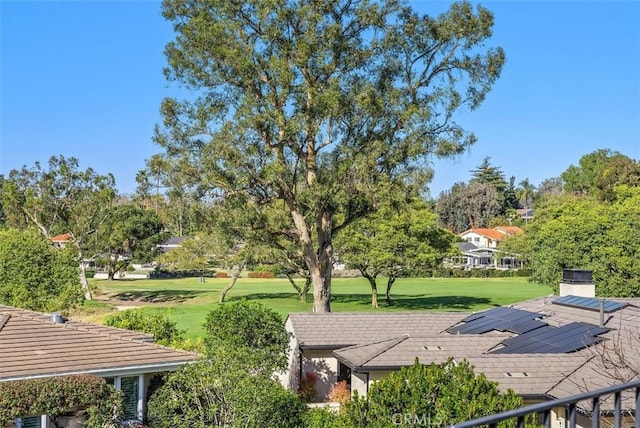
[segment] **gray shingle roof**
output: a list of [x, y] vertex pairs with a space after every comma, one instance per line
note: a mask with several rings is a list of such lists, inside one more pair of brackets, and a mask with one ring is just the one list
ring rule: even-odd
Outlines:
[[0, 305], [0, 319], [6, 320], [0, 327], [0, 381], [32, 377], [39, 377], [78, 373], [92, 373], [96, 374], [128, 369], [135, 369], [141, 372], [168, 369], [198, 359], [196, 354], [177, 350], [148, 343], [150, 336], [136, 332], [71, 320], [63, 324], [51, 322], [49, 315]]
[[[501, 388], [510, 388], [520, 395], [559, 398], [626, 381], [640, 378], [640, 299], [610, 299], [629, 304], [621, 309], [605, 315], [605, 327], [611, 329], [600, 335], [605, 341], [575, 352], [558, 354], [490, 354], [490, 350], [500, 347], [504, 338], [513, 337], [513, 333], [493, 331], [481, 334], [452, 334], [445, 331], [450, 327], [460, 323], [469, 313], [406, 312], [402, 313], [369, 313], [293, 314], [289, 317], [294, 333], [302, 348], [317, 348], [334, 349], [333, 355], [356, 371], [386, 371], [413, 364], [417, 357], [421, 363], [442, 363], [450, 356], [458, 360], [466, 359], [491, 380], [499, 382]], [[555, 327], [577, 322], [599, 325], [600, 312], [552, 304], [557, 296], [548, 296], [514, 304], [509, 307], [541, 314], [541, 321]], [[629, 367], [612, 369], [612, 363], [618, 357], [617, 364]], [[602, 409], [611, 404], [605, 402]]]

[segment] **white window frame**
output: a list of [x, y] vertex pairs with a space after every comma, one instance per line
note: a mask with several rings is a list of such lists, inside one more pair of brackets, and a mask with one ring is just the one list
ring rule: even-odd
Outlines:
[[138, 399], [136, 412], [137, 414], [137, 419], [142, 420], [144, 411], [144, 398], [146, 394], [145, 381], [145, 374], [140, 374], [138, 375], [112, 376], [111, 376], [114, 380], [114, 386], [116, 390], [120, 391], [122, 378], [127, 377], [133, 377], [138, 376]]
[[[49, 426], [49, 419], [48, 415], [44, 414], [45, 415], [40, 415], [40, 428], [44, 428]], [[14, 420], [15, 428], [22, 428], [22, 418], [18, 418]], [[33, 415], [36, 416], [38, 415]]]

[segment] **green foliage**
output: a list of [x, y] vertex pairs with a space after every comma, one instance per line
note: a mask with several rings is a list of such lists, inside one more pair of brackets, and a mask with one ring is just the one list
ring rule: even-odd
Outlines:
[[3, 186], [3, 206], [11, 212], [9, 224], [17, 228], [23, 228], [28, 225], [36, 227], [47, 239], [59, 233], [69, 233], [71, 238], [68, 245], [74, 248], [80, 268], [80, 281], [87, 299], [91, 299], [91, 290], [87, 281], [82, 261], [87, 253], [96, 254], [95, 240], [90, 238], [107, 217], [116, 194], [114, 178], [112, 174], [100, 175], [90, 167], [83, 171], [79, 169], [79, 160], [73, 157], [54, 156], [49, 159], [48, 168], [44, 167], [38, 162], [31, 168], [24, 167], [20, 170], [12, 170]]
[[636, 186], [640, 185], [640, 163], [620, 153], [605, 149], [599, 149], [581, 157], [578, 166], [572, 165], [560, 175], [564, 182], [564, 190], [568, 193], [584, 196], [594, 196], [602, 201], [613, 202], [616, 197], [615, 186], [622, 185]]
[[207, 315], [204, 325], [206, 333], [205, 344], [208, 355], [231, 354], [244, 361], [246, 365], [263, 368], [269, 371], [286, 368], [287, 354], [289, 337], [284, 327], [284, 322], [278, 313], [265, 307], [261, 303], [243, 300], [236, 303], [224, 304], [213, 310]]
[[218, 354], [215, 358], [188, 365], [169, 375], [165, 384], [151, 396], [148, 406], [148, 417], [150, 426], [157, 428], [202, 428], [215, 427], [296, 428], [302, 426], [302, 417], [306, 409], [305, 406], [295, 394], [287, 390], [266, 371], [255, 371], [246, 366], [232, 355]]
[[102, 261], [107, 267], [109, 278], [113, 278], [116, 273], [127, 269], [131, 262], [151, 262], [156, 255], [155, 247], [168, 236], [163, 231], [163, 225], [157, 215], [153, 212], [131, 203], [125, 203], [112, 208], [107, 218], [100, 226], [98, 233], [99, 249], [108, 256]]
[[167, 317], [160, 314], [146, 314], [139, 310], [126, 310], [114, 315], [110, 315], [105, 320], [105, 325], [130, 330], [143, 332], [153, 335], [159, 345], [179, 347], [183, 341], [184, 331], [178, 329], [176, 323]]
[[219, 200], [237, 199], [251, 210], [277, 208], [288, 215], [286, 224], [268, 222], [264, 232], [277, 235], [293, 233], [314, 283], [314, 310], [324, 312], [330, 309], [332, 234], [354, 220], [371, 212], [384, 200], [405, 198], [423, 191], [433, 172], [426, 166], [432, 157], [449, 157], [464, 152], [476, 139], [451, 119], [459, 108], [477, 109], [501, 73], [506, 54], [499, 48], [485, 48], [493, 27], [493, 15], [487, 9], [464, 2], [455, 3], [438, 17], [422, 16], [400, 2], [290, 1], [164, 0], [163, 14], [174, 26], [176, 37], [165, 49], [168, 61], [166, 77], [192, 89], [196, 96], [189, 100], [164, 99], [161, 108], [164, 123], [156, 129], [155, 141], [165, 152], [156, 158], [171, 190], [182, 194], [185, 189], [199, 199], [204, 195]]
[[632, 297], [640, 296], [640, 217], [640, 187], [629, 187], [621, 186], [616, 189], [616, 200], [613, 204], [599, 202], [592, 198], [566, 196], [549, 200], [538, 208], [535, 218], [526, 230], [526, 239], [522, 246], [530, 252], [532, 275], [530, 279], [536, 282], [552, 286], [557, 292], [563, 268], [579, 268], [592, 270], [597, 294], [601, 296]]
[[415, 200], [409, 204], [397, 206], [383, 206], [374, 214], [356, 221], [340, 232], [336, 239], [336, 245], [340, 250], [341, 259], [351, 268], [358, 269], [369, 281], [372, 288], [372, 307], [378, 307], [376, 278], [380, 275], [387, 276], [387, 303], [390, 303], [390, 289], [396, 278], [409, 275], [415, 272], [428, 270], [440, 265], [445, 256], [452, 253], [455, 236], [448, 231], [439, 227], [437, 217], [421, 200]]
[[118, 428], [121, 412], [121, 401], [120, 394], [102, 378], [92, 375], [71, 375], [65, 376], [33, 379], [5, 382], [0, 382], [0, 425], [22, 416], [47, 414], [54, 420], [58, 417], [78, 408], [87, 409], [88, 418], [85, 422], [86, 428]]
[[57, 311], [67, 309], [82, 300], [82, 290], [80, 286], [78, 265], [74, 253], [66, 249], [56, 249], [36, 231], [30, 230], [21, 231], [13, 229], [0, 232], [0, 303], [7, 305], [39, 311]]
[[367, 398], [355, 397], [353, 401], [346, 405], [346, 419], [350, 422], [350, 426], [387, 427], [395, 421], [400, 421], [399, 426], [414, 426], [404, 421], [430, 421], [430, 426], [445, 426], [488, 415], [517, 408], [522, 405], [522, 399], [512, 391], [500, 392], [497, 383], [490, 381], [482, 374], [476, 375], [471, 365], [466, 361], [456, 362], [451, 358], [444, 363], [424, 365], [417, 362], [410, 367], [402, 368], [398, 371], [375, 383], [370, 387]]
[[473, 227], [487, 227], [490, 220], [500, 214], [502, 210], [502, 200], [501, 196], [493, 185], [476, 181], [472, 181], [468, 184], [460, 182], [454, 184], [450, 190], [442, 192], [439, 196], [436, 205], [436, 211], [443, 225], [455, 233], [459, 233]]

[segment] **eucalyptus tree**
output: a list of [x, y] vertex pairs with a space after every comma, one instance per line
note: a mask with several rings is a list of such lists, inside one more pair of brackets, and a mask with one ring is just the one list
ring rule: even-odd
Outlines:
[[33, 224], [47, 240], [56, 234], [69, 233], [70, 243], [76, 251], [80, 268], [80, 279], [86, 299], [91, 299], [92, 295], [86, 277], [86, 265], [83, 261], [95, 246], [90, 237], [106, 219], [116, 195], [115, 180], [112, 174], [100, 175], [90, 167], [83, 171], [79, 167], [78, 159], [73, 157], [53, 156], [48, 163], [48, 167], [44, 167], [38, 162], [31, 168], [24, 166], [21, 170], [11, 170], [3, 186], [2, 200], [5, 207], [11, 207], [11, 219], [17, 223], [10, 226], [22, 227]]
[[455, 233], [459, 233], [473, 227], [487, 227], [492, 219], [496, 217], [501, 213], [502, 207], [499, 195], [494, 186], [486, 183], [481, 183], [473, 180], [467, 184], [463, 182], [455, 183], [452, 188], [440, 194], [436, 203], [436, 211], [440, 218], [441, 223], [450, 230]]
[[446, 157], [463, 153], [476, 139], [452, 119], [461, 106], [472, 111], [479, 106], [500, 74], [506, 56], [501, 48], [485, 47], [492, 33], [493, 15], [488, 9], [465, 2], [455, 3], [438, 17], [422, 16], [398, 1], [308, 0], [286, 0], [229, 2], [225, 0], [163, 0], [161, 13], [172, 23], [177, 37], [165, 47], [168, 64], [164, 74], [192, 92], [186, 100], [166, 98], [160, 107], [164, 122], [156, 129], [155, 140], [174, 169], [191, 185], [195, 194], [213, 198], [247, 197], [258, 207], [278, 199], [289, 216], [287, 231], [294, 231], [312, 280], [315, 312], [329, 312], [333, 253], [332, 235], [355, 220], [373, 212], [382, 200], [404, 197], [424, 189], [432, 174], [428, 165], [432, 157]]

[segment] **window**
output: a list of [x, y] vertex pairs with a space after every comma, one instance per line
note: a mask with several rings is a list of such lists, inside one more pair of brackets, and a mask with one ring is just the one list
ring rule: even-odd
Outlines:
[[141, 390], [144, 386], [144, 375], [122, 377], [118, 376], [114, 377], [106, 377], [105, 379], [107, 383], [114, 386], [116, 390], [122, 391], [123, 409], [123, 419], [140, 419], [142, 416], [141, 412], [143, 408], [141, 401], [145, 394]]
[[138, 418], [139, 384], [139, 376], [133, 376], [129, 377], [121, 377], [120, 388], [123, 394], [123, 419], [133, 419]]
[[46, 416], [31, 416], [27, 417], [18, 418], [15, 422], [15, 428], [40, 428], [44, 427], [42, 419], [45, 418], [45, 424], [46, 422]]
[[474, 242], [479, 242], [480, 240], [480, 238], [478, 237], [474, 237]]
[[349, 389], [351, 388], [351, 369], [343, 363], [339, 362], [338, 375], [338, 379], [337, 377], [338, 382], [342, 381], [346, 381], [346, 384]]

